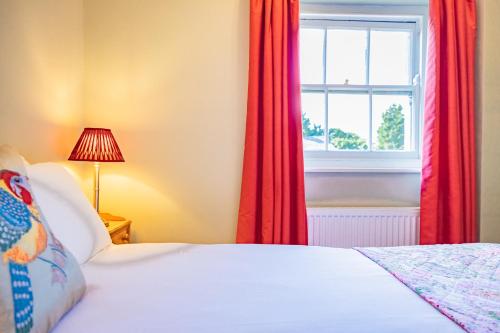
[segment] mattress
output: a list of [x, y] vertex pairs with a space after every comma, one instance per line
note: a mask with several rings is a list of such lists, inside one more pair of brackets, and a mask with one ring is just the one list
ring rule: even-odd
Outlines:
[[85, 297], [54, 327], [53, 333], [148, 332], [330, 332], [369, 332], [444, 333], [464, 331], [379, 266], [355, 250], [305, 246], [154, 244], [132, 244], [108, 247], [82, 266], [88, 287]]

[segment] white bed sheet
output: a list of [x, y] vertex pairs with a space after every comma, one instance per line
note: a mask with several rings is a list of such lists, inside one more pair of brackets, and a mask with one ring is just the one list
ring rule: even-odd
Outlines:
[[139, 244], [110, 246], [82, 267], [87, 281], [88, 289], [82, 301], [62, 319], [52, 332], [57, 333], [146, 332], [287, 332], [340, 332], [345, 333], [356, 332], [455, 333], [464, 331], [385, 271], [355, 250], [295, 246], [243, 245]]

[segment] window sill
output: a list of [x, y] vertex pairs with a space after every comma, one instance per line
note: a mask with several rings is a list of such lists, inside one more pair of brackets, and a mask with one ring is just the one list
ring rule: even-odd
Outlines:
[[382, 160], [375, 160], [371, 159], [367, 160], [357, 159], [317, 159], [305, 158], [304, 168], [306, 173], [392, 173], [419, 174], [421, 171], [420, 160], [416, 159], [406, 159], [396, 160], [392, 159]]

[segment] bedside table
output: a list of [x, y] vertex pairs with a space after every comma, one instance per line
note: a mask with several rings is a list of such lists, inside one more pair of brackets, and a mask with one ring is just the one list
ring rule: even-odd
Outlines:
[[109, 224], [106, 227], [109, 233], [114, 244], [126, 244], [130, 242], [130, 232], [131, 220], [124, 220], [122, 221], [105, 221]]

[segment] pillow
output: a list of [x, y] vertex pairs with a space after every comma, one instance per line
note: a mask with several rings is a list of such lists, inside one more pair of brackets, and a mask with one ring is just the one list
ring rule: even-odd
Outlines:
[[85, 281], [79, 265], [71, 254], [54, 236], [39, 209], [32, 193], [21, 158], [8, 149], [0, 148], [0, 333], [48, 332], [71, 307], [81, 298], [85, 291]]
[[54, 163], [41, 163], [27, 166], [27, 170], [35, 198], [38, 203], [45, 218], [54, 233], [72, 253], [80, 264], [84, 263], [96, 254], [111, 244], [110, 236], [98, 214], [88, 201], [74, 177], [61, 165]]

